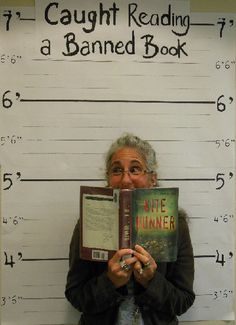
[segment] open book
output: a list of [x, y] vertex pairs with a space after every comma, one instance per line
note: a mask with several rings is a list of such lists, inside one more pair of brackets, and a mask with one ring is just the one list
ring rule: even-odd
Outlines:
[[136, 243], [145, 248], [152, 256], [155, 260], [160, 262], [167, 261], [176, 261], [177, 252], [178, 203], [178, 196], [179, 192], [178, 188], [166, 188], [160, 187], [154, 188], [118, 189], [114, 189], [106, 187], [99, 187], [81, 186], [80, 193], [80, 258], [95, 261], [107, 261], [119, 248], [133, 248]]

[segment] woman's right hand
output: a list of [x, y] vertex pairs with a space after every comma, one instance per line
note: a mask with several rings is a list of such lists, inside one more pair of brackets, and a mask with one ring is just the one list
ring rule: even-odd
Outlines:
[[115, 286], [117, 288], [122, 287], [120, 286], [126, 285], [130, 278], [133, 271], [133, 266], [136, 261], [137, 263], [137, 258], [132, 254], [134, 253], [132, 249], [119, 249], [108, 262], [108, 271], [107, 273], [108, 277]]

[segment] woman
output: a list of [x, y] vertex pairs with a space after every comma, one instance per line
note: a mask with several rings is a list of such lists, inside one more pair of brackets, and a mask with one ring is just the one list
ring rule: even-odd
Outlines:
[[[178, 324], [177, 316], [182, 314], [193, 304], [195, 297], [193, 290], [194, 267], [192, 246], [185, 214], [180, 210], [179, 215], [178, 253], [177, 262], [163, 263], [158, 263], [145, 249], [138, 245], [133, 249], [119, 249], [107, 263], [86, 261], [79, 258], [79, 223], [76, 225], [70, 247], [70, 268], [68, 274], [65, 294], [67, 298], [75, 308], [82, 312], [79, 324], [84, 325], [141, 325]], [[107, 181], [109, 186], [113, 188], [147, 188], [157, 186], [157, 178], [156, 169], [157, 165], [155, 152], [148, 142], [130, 134], [126, 134], [115, 141], [111, 146], [107, 154], [106, 161]]]

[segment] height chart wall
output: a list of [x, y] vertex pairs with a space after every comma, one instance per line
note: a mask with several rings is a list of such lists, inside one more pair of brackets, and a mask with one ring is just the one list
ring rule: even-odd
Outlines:
[[180, 320], [234, 320], [233, 303], [234, 245], [233, 240], [235, 183], [234, 160], [235, 130], [235, 16], [230, 14], [190, 14], [188, 1], [94, 1], [57, 1], [41, 0], [36, 2], [36, 8], [13, 8], [1, 7], [0, 90], [0, 138], [2, 245], [2, 290], [1, 295], [2, 325], [76, 324], [80, 315], [68, 305], [64, 295], [70, 237], [79, 214], [79, 189], [82, 184], [104, 186], [104, 154], [112, 141], [124, 132], [132, 132], [151, 142], [158, 154], [159, 164], [158, 176], [160, 186], [178, 186], [180, 190], [180, 204], [189, 214], [191, 235], [194, 248], [196, 275], [195, 285], [196, 301], [192, 307]]

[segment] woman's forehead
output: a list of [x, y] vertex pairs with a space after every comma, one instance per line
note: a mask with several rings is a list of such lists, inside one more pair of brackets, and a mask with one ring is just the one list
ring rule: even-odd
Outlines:
[[145, 162], [144, 158], [138, 150], [134, 148], [129, 147], [125, 147], [117, 150], [113, 155], [111, 161], [112, 164], [116, 162], [131, 162], [129, 163], [140, 162], [141, 164], [145, 164]]

